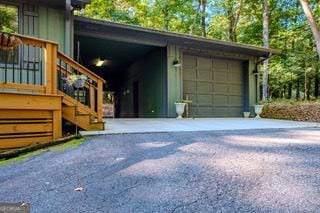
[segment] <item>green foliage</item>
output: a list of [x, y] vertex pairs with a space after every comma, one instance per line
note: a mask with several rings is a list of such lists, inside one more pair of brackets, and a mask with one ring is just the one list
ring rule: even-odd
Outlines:
[[[316, 76], [319, 76], [319, 60], [317, 56], [314, 40], [305, 16], [298, 1], [278, 0], [269, 0], [269, 15], [270, 47], [283, 50], [282, 55], [272, 57], [270, 61], [270, 77], [269, 81], [270, 89], [270, 93], [273, 98], [293, 98], [292, 91], [297, 91], [298, 94], [302, 93], [306, 94], [317, 89]], [[82, 15], [90, 17], [137, 25], [150, 28], [161, 29], [183, 33], [190, 33], [193, 25], [195, 22], [193, 34], [201, 37], [202, 30], [201, 25], [201, 12], [198, 8], [200, 0], [92, 0], [91, 5], [88, 5]], [[207, 0], [207, 12], [206, 17], [207, 37], [246, 44], [259, 45], [263, 44], [262, 28], [263, 24], [262, 15], [262, 0]], [[310, 0], [309, 2], [316, 20], [320, 21], [320, 4], [318, 0]]]
[[0, 4], [0, 30], [4, 32], [10, 33], [17, 32], [18, 30], [18, 20], [17, 22], [18, 16], [18, 9], [14, 7], [8, 7]]

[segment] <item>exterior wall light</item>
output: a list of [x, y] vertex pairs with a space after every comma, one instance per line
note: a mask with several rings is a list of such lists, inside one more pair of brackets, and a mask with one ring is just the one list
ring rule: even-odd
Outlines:
[[104, 65], [105, 61], [106, 60], [98, 59], [97, 63], [96, 64], [97, 67], [102, 67], [100, 66]]
[[179, 63], [179, 62], [176, 58], [173, 62], [173, 66], [177, 67], [181, 67], [181, 63]]

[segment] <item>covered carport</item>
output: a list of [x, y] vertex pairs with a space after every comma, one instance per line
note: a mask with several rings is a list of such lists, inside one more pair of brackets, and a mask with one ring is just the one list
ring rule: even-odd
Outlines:
[[167, 64], [166, 60], [167, 54], [165, 44], [160, 44], [141, 41], [134, 41], [127, 37], [125, 33], [120, 33], [121, 36], [115, 37], [105, 32], [100, 34], [93, 30], [89, 29], [88, 19], [75, 20], [75, 58], [79, 59], [80, 63], [104, 78], [107, 82], [105, 86], [104, 91], [114, 94], [115, 118], [150, 117], [167, 117], [166, 102], [166, 81]]

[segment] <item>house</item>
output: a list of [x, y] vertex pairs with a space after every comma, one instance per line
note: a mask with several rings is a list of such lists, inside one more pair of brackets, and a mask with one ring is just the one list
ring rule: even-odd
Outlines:
[[[104, 128], [102, 117], [103, 91], [113, 91], [115, 95], [116, 117], [176, 117], [174, 102], [187, 98], [193, 101], [190, 105], [190, 114], [194, 117], [240, 117], [244, 111], [252, 111], [252, 107], [259, 99], [259, 87], [256, 71], [257, 64], [277, 51], [272, 49], [215, 40], [117, 23], [74, 16], [72, 10], [76, 8], [82, 8], [90, 0], [0, 0], [0, 12], [7, 12], [10, 21], [0, 20], [1, 27], [16, 32], [15, 36], [23, 43], [19, 47], [9, 51], [0, 50], [0, 148], [16, 147], [45, 142], [62, 137], [62, 120], [64, 119], [86, 130], [98, 130]], [[84, 75], [89, 78], [83, 88], [66, 88], [64, 80], [73, 74]]]

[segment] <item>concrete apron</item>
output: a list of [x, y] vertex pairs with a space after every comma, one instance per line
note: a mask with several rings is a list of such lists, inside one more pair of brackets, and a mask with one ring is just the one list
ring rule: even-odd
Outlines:
[[230, 130], [241, 130], [264, 129], [276, 129], [305, 128], [320, 127], [320, 123], [303, 122], [269, 119], [257, 119], [251, 118], [247, 119], [243, 118], [207, 118], [185, 119], [179, 120], [172, 118], [138, 118], [136, 119], [105, 119], [105, 131], [80, 131], [80, 135], [92, 135], [115, 134], [142, 133], [171, 132], [200, 131]]

